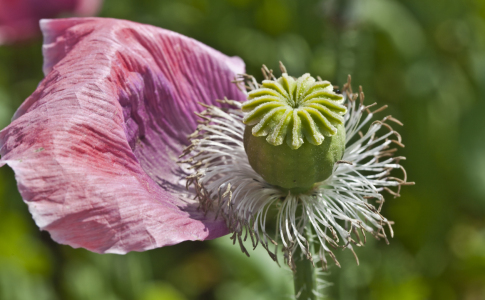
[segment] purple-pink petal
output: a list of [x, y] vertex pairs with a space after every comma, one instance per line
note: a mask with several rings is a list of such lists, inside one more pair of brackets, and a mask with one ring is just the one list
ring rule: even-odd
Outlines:
[[245, 97], [231, 81], [237, 73], [244, 73], [244, 63], [238, 58], [230, 58], [199, 42], [176, 33], [146, 25], [111, 19], [90, 18], [52, 20], [42, 21], [42, 27], [45, 37], [44, 51], [46, 76], [37, 89], [19, 108], [12, 123], [0, 133], [1, 158], [0, 165], [7, 164], [14, 170], [20, 192], [38, 226], [48, 231], [57, 242], [98, 252], [122, 253], [145, 250], [190, 240], [200, 240], [216, 238], [228, 232], [223, 220], [214, 218], [213, 214], [204, 215], [185, 188], [183, 177], [186, 173], [176, 163], [177, 158], [197, 124], [193, 112], [203, 110], [199, 103], [216, 104], [216, 99], [228, 98], [241, 100]]
[[91, 16], [97, 13], [101, 6], [103, 0], [0, 0], [0, 45], [29, 39], [40, 34], [39, 21], [44, 18], [52, 18], [64, 13], [68, 13], [80, 16]]

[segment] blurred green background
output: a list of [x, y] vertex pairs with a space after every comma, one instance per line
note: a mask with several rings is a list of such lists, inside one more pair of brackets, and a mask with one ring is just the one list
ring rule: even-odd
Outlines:
[[[326, 289], [327, 299], [390, 299], [403, 300], [426, 299], [485, 299], [485, 1], [481, 0], [339, 0], [105, 0], [100, 16], [133, 20], [173, 30], [201, 41], [229, 55], [237, 55], [245, 60], [248, 72], [259, 76], [262, 63], [275, 70], [280, 59], [294, 77], [308, 71], [341, 86], [351, 73], [354, 85], [363, 85], [368, 103], [389, 104], [388, 112], [406, 124], [400, 131], [407, 146], [398, 153], [407, 157], [403, 164], [415, 186], [403, 188], [401, 199], [388, 198], [383, 214], [395, 222], [395, 235], [390, 244], [369, 239], [366, 247], [357, 249], [361, 264], [357, 267], [350, 251], [337, 253], [343, 269], [332, 266], [325, 279], [333, 284]], [[19, 195], [12, 171], [6, 167], [0, 169], [0, 299], [10, 300], [91, 299], [183, 300], [198, 299], [290, 299], [293, 292], [291, 272], [274, 264], [262, 250], [247, 258], [225, 237], [209, 242], [188, 242], [143, 253], [131, 253], [125, 256], [99, 255], [53, 243], [47, 233], [38, 230]], [[16, 108], [32, 93], [42, 78], [41, 38], [32, 42], [0, 48], [0, 129], [7, 125]]]

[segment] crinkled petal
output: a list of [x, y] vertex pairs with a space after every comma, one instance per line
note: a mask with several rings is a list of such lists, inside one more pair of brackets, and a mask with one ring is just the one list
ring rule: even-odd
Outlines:
[[103, 0], [0, 0], [0, 45], [28, 39], [40, 34], [39, 21], [43, 18], [51, 18], [63, 13], [69, 13], [80, 16], [91, 16], [96, 14], [99, 10]]
[[140, 251], [190, 240], [204, 240], [218, 237], [228, 232], [223, 220], [214, 218], [214, 214], [203, 215], [181, 178], [185, 173], [175, 162], [187, 141], [187, 135], [196, 129], [196, 116], [192, 113], [203, 109], [197, 102], [212, 104], [225, 97], [242, 100], [245, 96], [231, 82], [236, 74], [244, 72], [244, 63], [238, 58], [230, 58], [194, 40], [166, 30], [122, 20], [91, 18], [80, 19], [49, 20], [41, 22], [45, 38], [44, 52], [46, 77], [37, 89], [22, 105], [15, 114], [12, 124], [0, 132], [1, 164], [7, 164], [14, 169], [20, 192], [38, 226], [48, 231], [57, 242], [98, 252], [123, 253], [130, 251]]

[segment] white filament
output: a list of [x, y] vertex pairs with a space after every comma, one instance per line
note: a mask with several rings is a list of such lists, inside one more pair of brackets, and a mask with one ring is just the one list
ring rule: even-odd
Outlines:
[[[385, 121], [394, 119], [387, 117], [379, 122], [370, 124], [365, 134], [359, 133], [370, 121], [373, 116], [347, 85], [348, 112], [345, 116], [346, 140], [346, 149], [341, 163], [335, 164], [333, 174], [323, 182], [316, 184], [310, 192], [294, 195], [268, 183], [250, 167], [243, 144], [244, 124], [242, 123], [243, 113], [236, 109], [226, 111], [210, 105], [201, 115], [205, 120], [191, 137], [192, 145], [188, 147], [182, 156], [189, 155], [189, 159], [185, 160], [196, 172], [187, 177], [187, 184], [193, 184], [202, 208], [206, 210], [216, 210], [226, 221], [228, 226], [233, 232], [234, 243], [238, 239], [242, 250], [248, 254], [241, 241], [249, 236], [255, 248], [260, 243], [275, 261], [277, 248], [280, 244], [285, 254], [285, 261], [292, 267], [292, 255], [298, 246], [314, 262], [320, 261], [325, 269], [327, 264], [326, 253], [339, 265], [330, 248], [348, 248], [352, 250], [352, 244], [361, 245], [365, 242], [365, 231], [387, 240], [384, 225], [388, 226], [392, 237], [391, 223], [379, 213], [384, 199], [381, 193], [385, 190], [398, 197], [400, 186], [407, 184], [405, 172], [403, 180], [389, 176], [392, 169], [404, 170], [399, 163], [400, 157], [391, 157], [395, 149], [390, 149], [392, 135], [397, 137], [396, 143], [400, 145], [400, 137]], [[269, 221], [267, 213], [273, 209], [276, 213], [276, 235], [272, 238], [266, 230]], [[317, 246], [314, 254], [309, 250], [312, 243]], [[382, 128], [389, 131], [377, 137]], [[241, 105], [233, 101], [225, 101], [234, 105]], [[270, 249], [271, 244], [275, 245], [274, 251]], [[369, 202], [378, 203], [377, 208]], [[395, 187], [395, 192], [389, 187]]]

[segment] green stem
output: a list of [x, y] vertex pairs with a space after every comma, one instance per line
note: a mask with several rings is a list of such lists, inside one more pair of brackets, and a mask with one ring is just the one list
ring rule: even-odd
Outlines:
[[295, 271], [293, 272], [294, 278], [295, 299], [300, 300], [317, 300], [322, 299], [316, 295], [315, 291], [317, 291], [317, 281], [316, 268], [312, 264], [301, 251], [300, 247], [298, 247], [293, 257], [295, 265]]

